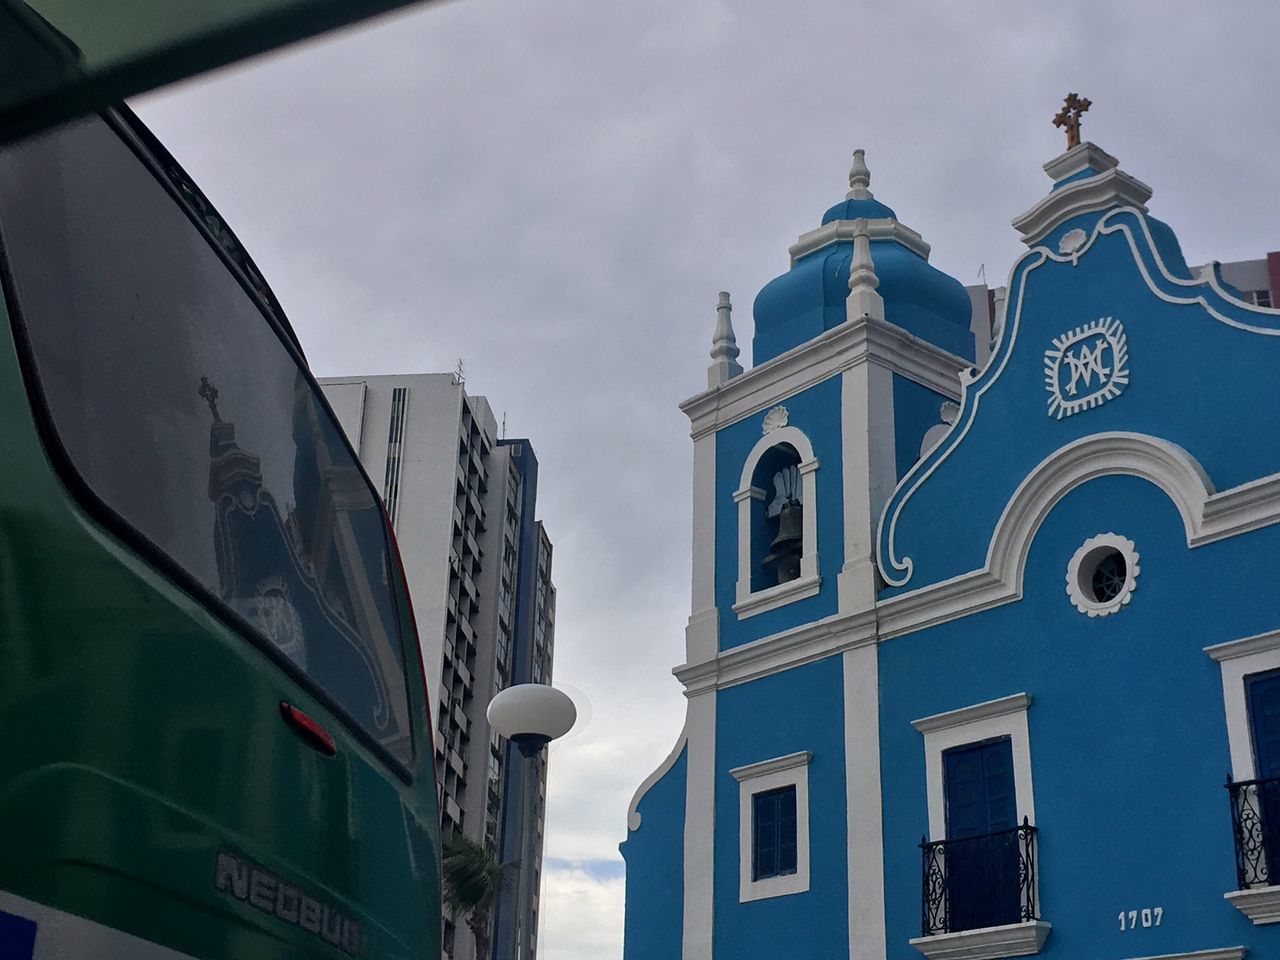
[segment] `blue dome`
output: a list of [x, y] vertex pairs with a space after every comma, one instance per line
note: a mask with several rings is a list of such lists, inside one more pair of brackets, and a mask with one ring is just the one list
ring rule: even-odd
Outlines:
[[[753, 363], [759, 365], [845, 322], [853, 244], [848, 230], [841, 230], [842, 239], [829, 242], [797, 259], [789, 271], [766, 284], [754, 300]], [[887, 322], [971, 362], [975, 357], [974, 337], [970, 329], [972, 305], [966, 290], [957, 280], [931, 266], [917, 250], [911, 232], [888, 236], [870, 240], [870, 253]], [[869, 191], [870, 175], [863, 150], [855, 150], [849, 178], [850, 189], [846, 199], [829, 208], [823, 216], [822, 225], [865, 219], [869, 221], [897, 221], [896, 213]]]
[[[753, 363], [757, 365], [822, 334], [846, 320], [846, 303], [853, 247], [851, 242], [840, 242], [825, 247], [797, 261], [789, 271], [766, 284], [754, 300]], [[962, 358], [974, 360], [974, 341], [970, 326], [973, 306], [962, 283], [932, 266], [918, 254], [893, 240], [874, 240], [869, 245], [887, 321]]]

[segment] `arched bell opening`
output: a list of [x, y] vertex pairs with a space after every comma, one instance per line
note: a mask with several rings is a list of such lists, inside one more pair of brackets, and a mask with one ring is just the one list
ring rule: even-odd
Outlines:
[[800, 469], [803, 457], [790, 443], [780, 443], [770, 448], [761, 456], [752, 473], [751, 486], [764, 494], [751, 500], [751, 591], [755, 592], [798, 579], [801, 575], [804, 552], [804, 508], [803, 481]]

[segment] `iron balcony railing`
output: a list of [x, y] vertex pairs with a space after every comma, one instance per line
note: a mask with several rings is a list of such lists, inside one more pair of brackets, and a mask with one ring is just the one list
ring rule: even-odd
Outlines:
[[922, 935], [926, 936], [1002, 925], [1038, 919], [1036, 864], [1036, 829], [1025, 817], [1021, 826], [970, 838], [932, 841], [922, 838], [923, 865], [922, 884]]
[[1229, 775], [1226, 784], [1230, 800], [1238, 885], [1240, 890], [1273, 885], [1280, 881], [1280, 777], [1235, 782]]

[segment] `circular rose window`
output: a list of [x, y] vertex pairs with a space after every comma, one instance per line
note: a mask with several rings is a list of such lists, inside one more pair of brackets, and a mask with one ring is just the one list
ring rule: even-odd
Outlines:
[[1133, 541], [1111, 532], [1090, 538], [1075, 552], [1068, 566], [1066, 579], [1068, 596], [1079, 611], [1091, 617], [1105, 616], [1117, 612], [1130, 602], [1139, 572], [1138, 555]]

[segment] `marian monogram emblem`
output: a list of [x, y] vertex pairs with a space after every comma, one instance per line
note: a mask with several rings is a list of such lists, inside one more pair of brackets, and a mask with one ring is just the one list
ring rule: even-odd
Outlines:
[[1049, 393], [1048, 414], [1058, 419], [1095, 407], [1119, 395], [1130, 380], [1127, 362], [1127, 339], [1121, 323], [1113, 318], [1104, 317], [1053, 339], [1053, 348], [1045, 352], [1046, 387]]

